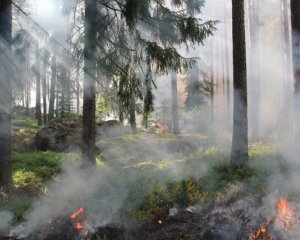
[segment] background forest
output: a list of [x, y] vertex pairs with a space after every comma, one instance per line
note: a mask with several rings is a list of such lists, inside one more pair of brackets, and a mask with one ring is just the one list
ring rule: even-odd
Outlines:
[[246, 239], [257, 240], [298, 239], [300, 228], [299, 150], [297, 146], [299, 135], [300, 38], [300, 1], [296, 0], [141, 0], [1, 0], [0, 5], [0, 239], [209, 239]]

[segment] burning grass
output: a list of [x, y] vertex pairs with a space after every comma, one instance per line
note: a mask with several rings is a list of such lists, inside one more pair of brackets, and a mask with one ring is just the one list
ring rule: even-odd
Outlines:
[[[106, 181], [103, 188], [101, 184], [98, 191], [108, 194], [96, 194], [91, 197], [95, 203], [94, 207], [104, 199], [113, 203], [114, 199], [108, 195], [115, 191], [119, 191], [126, 196], [123, 203], [122, 208], [116, 210], [121, 222], [125, 219], [140, 225], [146, 224], [163, 229], [171, 227], [172, 221], [181, 221], [179, 214], [176, 220], [170, 220], [170, 212], [181, 213], [193, 206], [200, 206], [212, 212], [202, 212], [203, 216], [196, 221], [207, 221], [204, 217], [211, 218], [222, 216], [222, 221], [215, 223], [221, 225], [233, 221], [242, 217], [238, 213], [230, 214], [230, 204], [252, 197], [264, 198], [270, 192], [275, 190], [268, 187], [274, 173], [282, 173], [283, 164], [270, 145], [257, 144], [250, 147], [250, 160], [249, 167], [245, 169], [233, 169], [229, 167], [229, 155], [228, 150], [212, 145], [207, 146], [207, 139], [199, 138], [195, 144], [187, 143], [187, 138], [183, 140], [173, 137], [161, 136], [157, 137], [152, 134], [149, 139], [144, 133], [139, 135], [119, 138], [102, 142], [100, 147], [102, 151], [97, 160], [98, 171], [115, 171], [111, 178], [101, 180]], [[61, 171], [61, 157], [65, 158], [66, 154], [59, 154], [51, 152], [41, 153], [14, 154], [14, 177], [16, 185], [28, 188], [33, 186], [39, 188]], [[86, 220], [86, 210], [90, 202], [83, 198], [72, 197], [70, 213], [59, 220], [51, 219], [49, 231], [54, 227], [66, 224], [66, 232], [76, 231], [83, 235], [90, 229]], [[253, 240], [270, 240], [268, 222], [263, 219], [261, 225], [256, 226], [249, 232], [245, 230], [244, 233], [253, 234]], [[209, 207], [225, 204], [224, 211], [217, 216]], [[200, 213], [184, 213], [183, 221], [196, 228], [190, 220], [186, 219], [188, 214], [192, 214], [191, 218], [198, 217]], [[72, 154], [71, 162], [79, 162], [78, 154]], [[72, 206], [84, 205], [84, 210], [80, 208], [72, 208]], [[207, 230], [204, 236], [212, 236]], [[120, 185], [123, 188], [110, 189]], [[189, 235], [184, 229], [184, 237]], [[228, 220], [228, 216], [236, 218]], [[64, 234], [62, 230], [57, 236]], [[69, 185], [63, 185], [67, 190]], [[24, 210], [17, 214], [22, 215]], [[203, 239], [216, 239], [212, 237]], [[123, 234], [121, 230], [117, 233]]]

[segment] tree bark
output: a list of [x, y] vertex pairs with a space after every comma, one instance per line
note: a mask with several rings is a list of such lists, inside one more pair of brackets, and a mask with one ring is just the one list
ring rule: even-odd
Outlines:
[[77, 59], [76, 70], [76, 111], [78, 115], [80, 112], [80, 64], [78, 60]]
[[214, 121], [214, 110], [215, 106], [214, 91], [214, 81], [215, 75], [214, 70], [215, 65], [214, 64], [215, 59], [214, 56], [214, 42], [212, 42], [211, 45], [211, 69], [210, 84], [210, 93], [211, 109], [211, 122], [213, 125]]
[[42, 76], [42, 85], [43, 103], [43, 124], [46, 125], [47, 123], [47, 78], [47, 60], [46, 62], [47, 55], [46, 50], [43, 51], [43, 55]]
[[30, 96], [30, 78], [29, 73], [30, 75], [29, 67], [30, 63], [29, 54], [29, 50], [27, 47], [26, 52], [26, 67], [25, 71], [26, 69], [25, 75], [26, 73], [26, 87], [25, 91], [26, 105], [26, 115], [29, 116], [29, 112], [30, 98], [31, 94]]
[[233, 127], [232, 147], [231, 154], [231, 167], [243, 167], [247, 165], [248, 161], [248, 127], [247, 104], [247, 79], [246, 56], [245, 26], [244, 17], [244, 1], [238, 0], [232, 0], [232, 25], [233, 47], [233, 60], [234, 94], [234, 104]]
[[135, 78], [132, 78], [131, 81], [131, 92], [130, 109], [130, 122], [132, 134], [136, 134], [137, 133], [136, 118], [136, 98], [134, 90], [135, 86]]
[[177, 81], [177, 76], [176, 72], [172, 72], [171, 75], [171, 79], [172, 97], [172, 133], [174, 134], [178, 134], [180, 133], [179, 126], [179, 121], [178, 104], [178, 98]]
[[300, 89], [300, 50], [299, 52], [300, 46], [300, 1], [298, 0], [291, 0], [291, 15], [292, 35], [292, 56], [293, 62], [294, 82], [294, 90], [296, 95], [299, 95]]
[[36, 117], [38, 126], [41, 126], [42, 124], [41, 106], [41, 87], [40, 70], [40, 56], [39, 49], [37, 49], [36, 52], [36, 61], [35, 65], [36, 69], [35, 68], [36, 86]]
[[12, 15], [11, 0], [2, 0], [0, 3], [0, 59], [1, 57], [0, 66], [0, 107], [1, 105], [0, 112], [0, 187], [7, 191], [13, 186], [12, 176], [11, 159], [11, 125], [12, 103], [12, 88], [11, 83], [12, 79], [12, 67], [11, 63], [12, 59], [11, 49], [12, 33]]
[[229, 70], [230, 72], [229, 65], [229, 58], [228, 43], [227, 45], [228, 39], [228, 34], [227, 15], [226, 0], [224, 0], [224, 76], [226, 84], [226, 107], [227, 121], [226, 123], [227, 127], [229, 126], [230, 122], [230, 105], [231, 101], [230, 96], [230, 83]]
[[84, 64], [85, 70], [84, 75], [83, 98], [83, 120], [82, 143], [82, 166], [85, 168], [89, 168], [96, 165], [95, 152], [95, 113], [96, 107], [95, 100], [95, 90], [96, 62], [96, 38], [97, 30], [96, 32], [97, 18], [97, 2], [93, 0], [85, 0], [85, 36], [84, 59]]
[[284, 76], [286, 77], [285, 81], [288, 82], [290, 81], [292, 77], [291, 70], [291, 53], [290, 38], [290, 34], [289, 27], [290, 29], [288, 2], [288, 0], [282, 0], [282, 6], [281, 4], [282, 10], [282, 23], [283, 39], [284, 59]]
[[49, 107], [49, 111], [48, 120], [51, 121], [54, 117], [55, 102], [56, 92], [55, 93], [56, 88], [57, 74], [56, 62], [56, 58], [54, 55], [52, 58], [52, 66], [51, 71], [52, 69], [51, 76], [51, 81], [50, 92]]

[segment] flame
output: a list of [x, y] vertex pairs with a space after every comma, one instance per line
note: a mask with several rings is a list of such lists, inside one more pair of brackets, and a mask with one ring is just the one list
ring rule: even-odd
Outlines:
[[161, 225], [163, 224], [163, 221], [162, 220], [158, 220], [158, 224]]
[[82, 234], [86, 236], [90, 232], [85, 218], [83, 214], [84, 214], [84, 208], [81, 207], [81, 208], [76, 211], [72, 214], [71, 213], [70, 218], [72, 221], [75, 229], [79, 231]]
[[284, 224], [283, 225], [285, 230], [290, 228], [294, 224], [295, 218], [295, 212], [292, 206], [285, 198], [282, 197], [281, 196], [277, 205], [278, 212], [277, 215], [275, 222]]
[[80, 215], [84, 213], [84, 210], [81, 206], [81, 208], [73, 213], [70, 217], [71, 219], [75, 219]]
[[273, 240], [273, 239], [271, 236], [270, 238], [267, 230], [267, 228], [268, 227], [264, 226], [260, 228], [253, 234], [252, 233], [251, 240]]

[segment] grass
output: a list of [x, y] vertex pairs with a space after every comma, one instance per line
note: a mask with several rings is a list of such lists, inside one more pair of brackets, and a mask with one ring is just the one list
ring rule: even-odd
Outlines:
[[57, 153], [48, 151], [49, 152], [41, 152], [21, 153], [17, 153], [13, 154], [12, 159], [13, 177], [14, 183], [16, 187], [30, 187], [34, 188], [39, 187], [39, 185], [44, 183], [48, 181], [52, 178], [54, 174], [61, 172], [61, 162], [62, 154]]
[[[119, 171], [130, 172], [127, 178], [133, 178], [132, 183], [124, 203], [125, 215], [132, 217], [138, 221], [148, 222], [163, 218], [169, 214], [169, 210], [175, 206], [179, 208], [184, 208], [197, 203], [210, 204], [231, 198], [238, 199], [254, 194], [265, 196], [268, 191], [268, 183], [271, 175], [287, 171], [280, 155], [276, 151], [274, 145], [261, 143], [249, 145], [249, 167], [232, 169], [230, 165], [230, 156], [229, 149], [215, 145], [205, 136], [196, 134], [175, 136], [168, 134], [152, 134], [140, 133], [136, 135], [127, 135], [114, 139], [98, 141], [97, 146], [101, 151], [96, 160], [98, 168], [115, 168]], [[24, 214], [45, 184], [62, 171], [62, 159], [68, 159], [66, 163], [80, 164], [80, 154], [76, 153], [33, 152], [30, 146], [37, 129], [35, 118], [15, 115], [13, 122], [13, 178], [15, 186], [19, 189], [25, 189], [25, 193], [16, 192], [8, 196], [0, 197], [0, 211], [7, 210], [14, 213], [15, 221], [21, 220]]]

